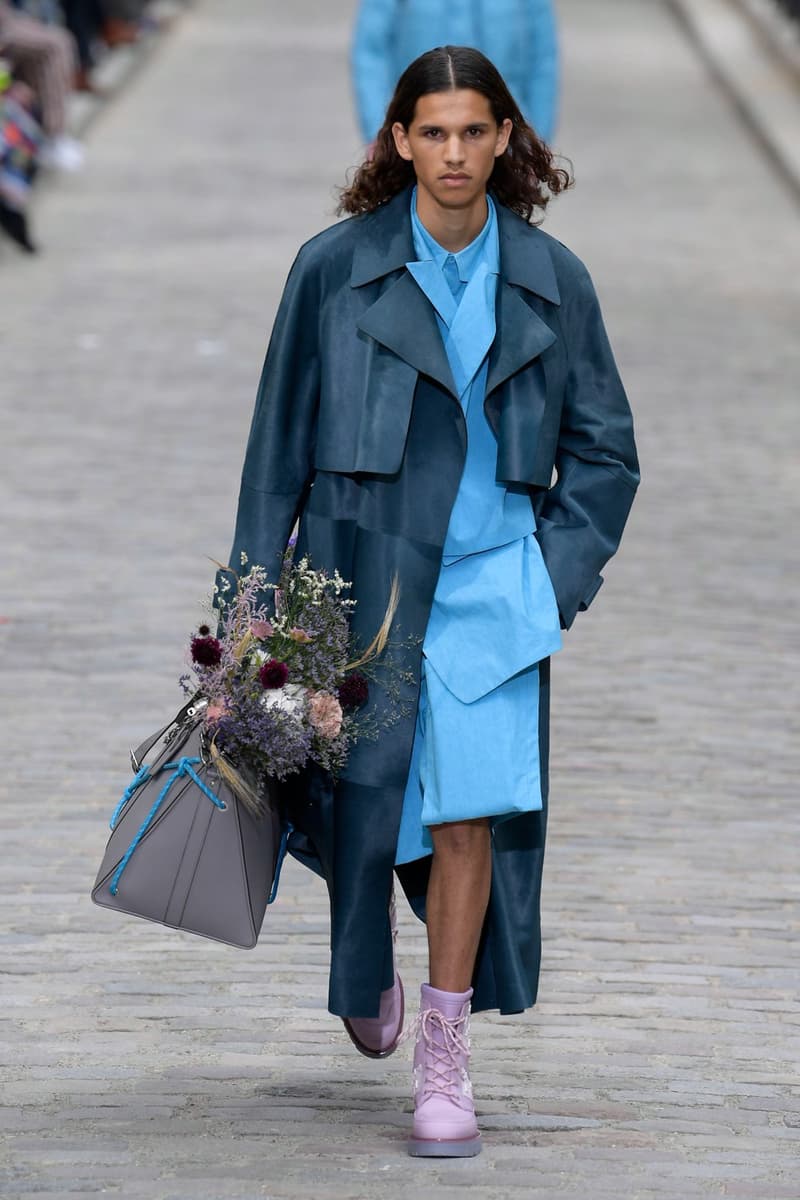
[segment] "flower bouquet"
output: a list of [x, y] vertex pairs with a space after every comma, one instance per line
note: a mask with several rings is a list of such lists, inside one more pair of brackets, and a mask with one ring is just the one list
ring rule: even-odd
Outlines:
[[[135, 773], [113, 813], [109, 840], [91, 896], [102, 906], [242, 947], [255, 946], [268, 900], [274, 898], [289, 830], [275, 801], [275, 784], [313, 762], [335, 775], [357, 737], [375, 734], [403, 713], [402, 703], [381, 722], [365, 714], [370, 666], [385, 649], [397, 604], [397, 586], [393, 586], [383, 623], [365, 652], [356, 654], [350, 632], [349, 583], [311, 568], [306, 557], [295, 563], [287, 556], [270, 613], [261, 598], [269, 588], [264, 569], [255, 565], [237, 579], [235, 591], [226, 572], [215, 596], [220, 615], [216, 636], [209, 625], [201, 625], [190, 644], [192, 672], [181, 680], [188, 699], [176, 717], [131, 753]], [[391, 664], [381, 663], [384, 678], [392, 676]]]
[[[204, 720], [209, 754], [233, 791], [257, 814], [274, 780], [279, 782], [312, 762], [334, 775], [344, 766], [350, 745], [370, 727], [360, 714], [369, 697], [368, 666], [384, 651], [397, 603], [397, 585], [393, 586], [383, 623], [364, 653], [356, 653], [350, 632], [350, 614], [355, 602], [348, 597], [350, 586], [336, 571], [332, 576], [312, 568], [306, 556], [295, 563], [288, 554], [277, 587], [267, 583], [265, 569], [256, 565], [236, 577], [236, 590], [226, 575], [214, 598], [221, 614], [216, 635], [203, 623], [190, 641], [191, 673], [181, 679], [185, 691], [205, 701]], [[274, 591], [274, 613], [269, 613], [262, 599], [265, 591]]]

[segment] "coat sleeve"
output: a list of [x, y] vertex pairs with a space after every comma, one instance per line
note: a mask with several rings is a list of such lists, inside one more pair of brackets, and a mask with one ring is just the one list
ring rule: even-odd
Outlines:
[[397, 0], [362, 0], [355, 23], [351, 51], [351, 72], [357, 111], [364, 141], [369, 143], [374, 140], [383, 123], [385, 113], [396, 83], [393, 73], [393, 37], [397, 11]]
[[583, 267], [565, 299], [563, 318], [568, 358], [565, 395], [556, 454], [557, 481], [545, 494], [538, 512], [538, 538], [556, 596], [563, 626], [569, 628], [578, 612], [586, 609], [602, 583], [601, 570], [617, 549], [640, 479], [631, 412], [607, 337], [594, 287]]
[[[264, 566], [270, 582], [277, 581], [292, 528], [312, 479], [315, 436], [320, 386], [319, 339], [319, 271], [307, 265], [302, 249], [290, 272], [278, 310], [260, 379], [243, 467], [233, 545], [229, 565], [237, 573], [243, 564]], [[217, 576], [217, 588], [223, 593], [233, 585], [222, 571]]]

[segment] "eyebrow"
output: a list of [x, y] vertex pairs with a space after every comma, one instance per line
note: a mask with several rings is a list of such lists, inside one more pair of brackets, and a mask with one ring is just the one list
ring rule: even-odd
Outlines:
[[[489, 122], [480, 121], [473, 121], [465, 124], [462, 129], [489, 129]], [[442, 129], [444, 125], [433, 122], [428, 122], [419, 126], [420, 131], [424, 131], [436, 129]]]

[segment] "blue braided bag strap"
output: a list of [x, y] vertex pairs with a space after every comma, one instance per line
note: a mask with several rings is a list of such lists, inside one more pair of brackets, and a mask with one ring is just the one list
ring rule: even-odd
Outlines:
[[[126, 851], [113, 876], [109, 886], [110, 893], [116, 897], [120, 879], [138, 845], [146, 833], [166, 798], [173, 784], [182, 777], [188, 777], [218, 809], [223, 810], [227, 807], [226, 803], [215, 795], [194, 769], [195, 765], [200, 764], [202, 760], [198, 757], [183, 756], [177, 761], [164, 764], [163, 770], [172, 772], [163, 787]], [[142, 767], [126, 790], [132, 794], [136, 787], [140, 786], [146, 779], [137, 777], [147, 770], [146, 766]], [[122, 801], [117, 807], [117, 814], [124, 805]], [[127, 802], [126, 793], [121, 800]]]

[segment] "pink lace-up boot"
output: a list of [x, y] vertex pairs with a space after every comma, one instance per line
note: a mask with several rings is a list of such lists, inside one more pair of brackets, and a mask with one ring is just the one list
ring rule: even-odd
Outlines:
[[411, 1156], [464, 1157], [479, 1154], [481, 1147], [468, 1071], [470, 1047], [469, 1018], [472, 989], [462, 993], [448, 993], [423, 984], [421, 990], [421, 1008], [417, 1023], [418, 1030], [414, 1058], [414, 1090], [415, 1108], [412, 1137], [408, 1143]]
[[[402, 983], [395, 964], [393, 986], [381, 993], [379, 1012], [377, 1018], [342, 1018], [345, 1028], [356, 1048], [367, 1057], [379, 1059], [387, 1057], [395, 1051], [400, 1041], [404, 1022], [404, 995]], [[393, 949], [393, 957], [396, 957], [397, 923], [394, 891], [392, 891], [389, 912]]]

